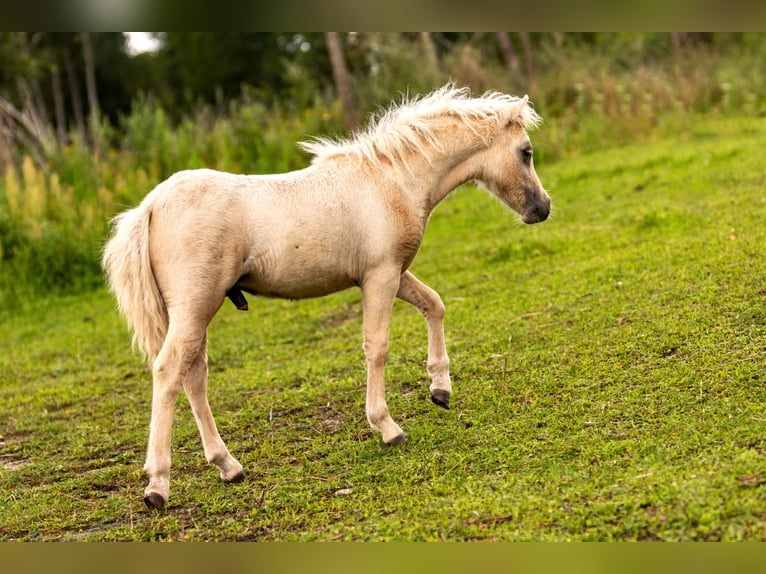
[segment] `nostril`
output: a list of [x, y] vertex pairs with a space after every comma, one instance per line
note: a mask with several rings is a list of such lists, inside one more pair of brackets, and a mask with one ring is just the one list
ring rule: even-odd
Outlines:
[[539, 217], [540, 221], [544, 221], [549, 216], [551, 203], [549, 197], [543, 204], [539, 204], [536, 208], [536, 212]]

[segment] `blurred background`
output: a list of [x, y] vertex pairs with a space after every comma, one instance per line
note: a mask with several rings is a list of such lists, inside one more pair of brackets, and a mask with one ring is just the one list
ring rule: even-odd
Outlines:
[[55, 294], [84, 292], [102, 285], [99, 257], [112, 215], [137, 203], [152, 187], [179, 169], [202, 167], [245, 173], [282, 172], [306, 166], [309, 160], [294, 143], [315, 136], [343, 135], [364, 127], [368, 117], [407, 94], [426, 93], [450, 80], [480, 93], [493, 89], [530, 97], [546, 124], [534, 135], [537, 168], [594, 149], [672, 134], [684, 139], [687, 126], [701, 115], [761, 117], [766, 111], [766, 34], [719, 32], [604, 33], [442, 32], [380, 33], [69, 33], [1, 32], [0, 45], [0, 314], [23, 307], [31, 290]]

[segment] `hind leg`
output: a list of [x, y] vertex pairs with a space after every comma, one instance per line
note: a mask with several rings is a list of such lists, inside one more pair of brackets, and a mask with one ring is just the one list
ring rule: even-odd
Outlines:
[[152, 412], [146, 462], [144, 468], [150, 482], [145, 490], [144, 502], [151, 508], [162, 509], [168, 500], [171, 459], [171, 434], [174, 408], [181, 388], [185, 388], [201, 433], [206, 454], [220, 469], [225, 480], [236, 480], [243, 469], [229, 454], [216, 429], [206, 397], [207, 375], [207, 326], [223, 300], [222, 296], [216, 303], [191, 300], [183, 305], [168, 305], [168, 331], [161, 349], [152, 365], [153, 381]]
[[[207, 378], [207, 327], [223, 302], [227, 292], [241, 274], [241, 257], [240, 232], [222, 227], [224, 223], [233, 220], [220, 211], [223, 204], [202, 202], [207, 196], [197, 195], [194, 208], [189, 209], [189, 198], [198, 184], [189, 184], [193, 186], [183, 194], [171, 195], [169, 190], [162, 200], [162, 208], [154, 210], [150, 225], [150, 251], [151, 267], [167, 311], [168, 329], [164, 343], [152, 366], [154, 379], [151, 424], [145, 469], [149, 479], [144, 501], [151, 507], [162, 508], [168, 499], [169, 489], [171, 430], [174, 406], [179, 392], [184, 386], [200, 431], [206, 458], [219, 468], [224, 480], [236, 480], [243, 469], [229, 454], [217, 431], [206, 396]], [[200, 194], [207, 187], [199, 183]]]
[[207, 340], [205, 336], [198, 353], [183, 384], [185, 392], [189, 400], [200, 434], [206, 459], [211, 464], [219, 468], [221, 479], [226, 482], [237, 482], [245, 478], [242, 466], [229, 452], [218, 432], [207, 398], [207, 383], [208, 379], [207, 356]]
[[200, 350], [206, 325], [196, 329], [188, 323], [177, 324], [171, 320], [166, 338], [160, 351], [152, 366], [153, 380], [152, 410], [147, 455], [144, 469], [149, 479], [149, 483], [145, 490], [144, 501], [151, 508], [162, 509], [168, 500], [171, 457], [171, 435], [174, 407], [183, 382]]
[[448, 409], [452, 389], [449, 368], [449, 360], [446, 349], [443, 322], [445, 311], [445, 306], [437, 293], [420, 281], [408, 271], [401, 275], [399, 290], [396, 297], [410, 303], [418, 309], [426, 320], [428, 333], [428, 351], [427, 370], [432, 381], [429, 389], [432, 401], [439, 406]]

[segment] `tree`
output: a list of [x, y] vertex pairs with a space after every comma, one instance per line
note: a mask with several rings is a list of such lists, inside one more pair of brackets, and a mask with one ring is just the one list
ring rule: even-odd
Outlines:
[[677, 51], [682, 49], [687, 46], [693, 46], [705, 44], [710, 44], [712, 41], [713, 33], [695, 32], [672, 32], [671, 35], [674, 47]]
[[521, 38], [526, 72], [526, 79], [533, 88], [536, 84], [536, 73], [532, 58], [532, 44], [530, 40], [529, 33], [525, 32], [519, 32]]
[[214, 103], [223, 99], [231, 99], [241, 95], [243, 85], [249, 85], [271, 94], [280, 92], [285, 85], [281, 58], [284, 54], [277, 40], [279, 35], [275, 33], [234, 32], [166, 32], [160, 56], [163, 60], [167, 80], [176, 99], [175, 103], [187, 107], [199, 102]]
[[347, 127], [350, 131], [356, 131], [359, 126], [359, 122], [356, 102], [354, 97], [351, 79], [346, 63], [338, 32], [326, 32], [326, 41], [332, 67], [336, 88], [343, 105], [345, 122]]
[[86, 89], [87, 93], [89, 108], [89, 114], [91, 118], [96, 118], [100, 115], [95, 73], [93, 51], [90, 32], [81, 32], [81, 36], [82, 51], [85, 68]]
[[86, 134], [86, 128], [84, 119], [83, 108], [74, 61], [72, 57], [70, 46], [65, 44], [61, 48], [61, 55], [67, 79], [67, 83], [69, 90], [70, 101], [77, 131], [80, 141], [84, 142], [87, 141]]
[[496, 38], [499, 49], [506, 67], [510, 72], [515, 74], [519, 72], [519, 65], [518, 58], [513, 47], [511, 40], [507, 32], [496, 32]]
[[65, 106], [65, 102], [59, 63], [54, 55], [51, 67], [51, 85], [54, 104], [54, 110], [56, 125], [56, 133], [59, 144], [65, 144], [67, 140], [67, 128]]
[[44, 151], [51, 137], [39, 79], [44, 73], [45, 63], [35, 52], [43, 35], [36, 33], [2, 32], [0, 36], [0, 160], [7, 165], [14, 166], [14, 150], [20, 147], [25, 149], [41, 167], [45, 166]]
[[430, 32], [420, 32], [419, 37], [425, 58], [426, 65], [429, 73], [435, 76], [439, 73], [439, 63], [435, 45], [431, 36]]

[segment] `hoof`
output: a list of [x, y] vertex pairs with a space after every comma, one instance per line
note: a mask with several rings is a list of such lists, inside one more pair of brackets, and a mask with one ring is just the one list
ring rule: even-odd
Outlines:
[[241, 470], [239, 473], [229, 480], [224, 480], [225, 483], [238, 483], [244, 481], [245, 477], [245, 473]]
[[395, 446], [403, 444], [407, 442], [407, 438], [406, 437], [403, 433], [396, 436], [392, 439], [390, 441], [386, 441], [385, 445], [391, 446]]
[[149, 509], [161, 511], [164, 507], [166, 501], [159, 493], [155, 492], [150, 492], [144, 496], [144, 502]]
[[431, 394], [431, 399], [433, 403], [445, 409], [450, 410], [449, 400], [450, 402], [450, 392], [440, 389], [435, 389]]

